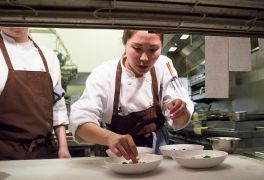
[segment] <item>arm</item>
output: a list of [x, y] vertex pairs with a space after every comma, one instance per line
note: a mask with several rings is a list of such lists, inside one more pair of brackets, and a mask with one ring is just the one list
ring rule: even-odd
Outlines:
[[78, 127], [77, 131], [76, 132], [76, 136], [87, 142], [91, 142], [108, 146], [111, 150], [112, 152], [118, 156], [124, 156], [124, 158], [128, 160], [131, 159], [134, 163], [138, 163], [136, 158], [138, 154], [137, 151], [136, 146], [131, 136], [129, 135], [121, 135], [100, 127], [96, 124], [91, 122], [88, 122]]
[[75, 102], [71, 105], [70, 122], [71, 131], [77, 141], [82, 142], [86, 142], [99, 144], [108, 146], [117, 156], [123, 156], [127, 159], [132, 159], [130, 160], [136, 161], [137, 151], [135, 145], [131, 136], [127, 135], [120, 135], [100, 127], [100, 122], [102, 122], [110, 124], [113, 110], [112, 109], [113, 100], [114, 96], [116, 68], [119, 59], [116, 59], [116, 61], [108, 61], [97, 67], [93, 71], [89, 76], [86, 81], [86, 87], [81, 97]]
[[[190, 122], [191, 114], [193, 113], [194, 107], [193, 103], [189, 97], [188, 93], [184, 87], [178, 82], [178, 86], [176, 86], [177, 90], [172, 84], [171, 80], [173, 76], [172, 75], [172, 74], [177, 75], [177, 72], [172, 63], [170, 59], [166, 58], [166, 59], [163, 64], [163, 68], [164, 72], [162, 81], [163, 83], [163, 87], [164, 89], [162, 99], [163, 103], [170, 112], [170, 114], [168, 118], [168, 123], [172, 126], [174, 130], [178, 130], [183, 128]], [[171, 71], [173, 71], [173, 73], [171, 73], [166, 64], [168, 61], [171, 65]], [[169, 102], [170, 103], [166, 103], [164, 102]]]
[[[65, 125], [69, 124], [67, 113], [67, 109], [66, 107], [65, 100], [63, 97], [55, 103], [53, 107], [53, 127], [58, 143], [59, 148], [58, 153], [58, 157], [61, 158], [70, 158], [71, 156], [68, 149], [66, 138], [66, 134]], [[55, 53], [49, 49], [44, 49], [49, 68], [49, 72], [51, 76], [53, 84], [54, 91], [56, 92], [56, 88], [58, 88], [58, 87], [62, 89], [61, 84], [61, 75], [59, 61]]]
[[55, 126], [54, 128], [55, 132], [58, 142], [59, 148], [58, 153], [58, 157], [61, 158], [70, 158], [71, 156], [68, 149], [66, 138], [66, 133], [65, 126], [63, 125], [58, 125], [60, 126]]

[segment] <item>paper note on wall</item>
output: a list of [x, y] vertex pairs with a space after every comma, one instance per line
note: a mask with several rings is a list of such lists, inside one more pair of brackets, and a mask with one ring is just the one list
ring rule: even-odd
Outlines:
[[228, 37], [206, 36], [205, 39], [205, 94], [206, 98], [228, 98], [229, 96], [229, 81], [228, 48]]
[[229, 48], [229, 53], [228, 51], [229, 57], [229, 71], [251, 71], [251, 49], [250, 38], [238, 37], [230, 37], [228, 38], [229, 42], [228, 44]]

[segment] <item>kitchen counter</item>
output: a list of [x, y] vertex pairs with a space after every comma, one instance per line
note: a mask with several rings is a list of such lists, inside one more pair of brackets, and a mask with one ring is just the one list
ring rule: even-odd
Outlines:
[[72, 179], [80, 180], [97, 179], [104, 180], [115, 179], [115, 180], [127, 178], [128, 179], [133, 179], [144, 178], [144, 180], [176, 179], [185, 180], [189, 179], [196, 180], [245, 180], [263, 180], [264, 176], [263, 172], [264, 168], [264, 161], [254, 159], [239, 155], [229, 155], [223, 163], [217, 167], [205, 169], [187, 169], [180, 166], [174, 161], [168, 158], [164, 158], [164, 159], [158, 168], [148, 173], [135, 175], [124, 175], [115, 173], [105, 167], [104, 161], [104, 157], [90, 157], [66, 159], [38, 160], [3, 161], [0, 161], [0, 180], [56, 180], [60, 179], [67, 180], [74, 180]]

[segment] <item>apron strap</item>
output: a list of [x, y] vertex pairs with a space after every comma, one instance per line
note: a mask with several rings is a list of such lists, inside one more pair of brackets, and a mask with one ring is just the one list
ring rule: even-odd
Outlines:
[[115, 89], [114, 97], [113, 110], [113, 115], [117, 115], [118, 114], [118, 110], [119, 100], [120, 94], [121, 78], [122, 70], [121, 63], [122, 58], [123, 60], [123, 55], [121, 59], [118, 63], [117, 69], [116, 72]]
[[45, 138], [43, 137], [44, 138], [39, 138], [35, 139], [29, 143], [22, 143], [23, 148], [28, 152], [33, 152], [35, 148], [42, 144], [47, 146], [49, 144], [54, 142], [54, 140], [50, 137]]
[[45, 138], [41, 138], [39, 139], [33, 140], [32, 142], [28, 144], [29, 143], [22, 143], [23, 148], [28, 152], [33, 152], [33, 151], [37, 146], [41, 144], [45, 144], [46, 140]]
[[2, 35], [0, 33], [0, 47], [5, 60], [8, 68], [10, 70], [14, 70], [9, 56], [5, 45], [4, 42]]
[[49, 73], [49, 71], [46, 59], [43, 53], [37, 44], [33, 41], [31, 37], [28, 38], [33, 42], [33, 43], [36, 48], [37, 48], [40, 55], [45, 68], [46, 72]]
[[153, 66], [151, 70], [152, 84], [153, 96], [153, 100], [154, 106], [159, 105], [159, 99], [158, 90], [158, 86], [156, 74], [154, 66]]
[[[117, 115], [118, 113], [118, 109], [120, 93], [121, 81], [122, 70], [121, 63], [122, 59], [123, 61], [124, 55], [122, 55], [122, 56], [118, 63], [116, 72], [115, 87], [114, 99], [113, 106], [113, 115]], [[153, 66], [150, 72], [151, 72], [152, 82], [153, 100], [153, 102], [154, 106], [158, 106], [159, 104], [158, 85], [157, 81], [156, 72], [154, 66]]]

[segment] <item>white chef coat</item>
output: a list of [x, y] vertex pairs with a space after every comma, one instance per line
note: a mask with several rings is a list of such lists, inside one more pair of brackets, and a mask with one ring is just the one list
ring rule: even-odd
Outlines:
[[[99, 125], [100, 121], [110, 124], [112, 119], [116, 72], [117, 65], [120, 58], [116, 58], [118, 59], [107, 61], [96, 68], [94, 70], [89, 76], [86, 81], [86, 87], [81, 97], [71, 106], [70, 123], [71, 130], [74, 135], [77, 127], [87, 122], [92, 122]], [[153, 105], [153, 101], [152, 84], [150, 71], [146, 73], [141, 77], [137, 78], [132, 71], [126, 69], [122, 63], [122, 69], [121, 86], [119, 103], [120, 111], [121, 109], [120, 115], [126, 115], [132, 112], [144, 110]], [[193, 112], [194, 106], [188, 95], [188, 92], [182, 87], [177, 90], [175, 90], [171, 83], [172, 77], [166, 65], [168, 61], [173, 68], [174, 74], [178, 75], [176, 71], [173, 67], [171, 59], [162, 55], [156, 60], [155, 67], [158, 84], [158, 90], [160, 97], [160, 104], [162, 108], [163, 102], [177, 98], [183, 100], [187, 105], [187, 109], [191, 115]], [[188, 123], [183, 126], [181, 126], [169, 119], [167, 119], [169, 124], [173, 127], [174, 130], [178, 130], [184, 128]]]
[[[23, 43], [18, 43], [12, 38], [8, 36], [1, 32], [4, 42], [14, 70], [33, 71], [46, 71], [42, 60], [36, 47], [34, 46], [32, 41], [28, 41]], [[52, 79], [53, 86], [54, 88], [57, 84], [61, 84], [60, 80], [61, 78], [59, 61], [56, 55], [53, 51], [43, 47], [40, 47], [46, 59], [50, 74]], [[53, 126], [64, 125], [69, 124], [68, 116], [67, 115], [67, 111], [64, 98], [60, 99], [53, 107]], [[5, 60], [0, 49], [0, 94], [1, 94], [5, 86], [7, 79], [8, 73], [8, 69]]]

